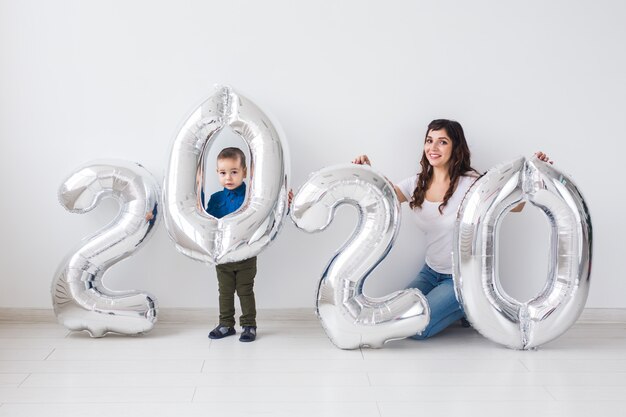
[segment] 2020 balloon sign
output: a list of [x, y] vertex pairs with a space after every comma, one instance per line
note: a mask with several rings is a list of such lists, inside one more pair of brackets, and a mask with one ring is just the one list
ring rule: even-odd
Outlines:
[[[455, 292], [473, 326], [488, 339], [515, 349], [532, 349], [559, 336], [578, 319], [588, 295], [591, 258], [591, 221], [585, 202], [572, 180], [545, 162], [521, 159], [495, 167], [474, 183], [460, 206], [456, 223], [453, 253]], [[277, 235], [288, 209], [288, 151], [276, 124], [251, 101], [224, 86], [192, 112], [175, 138], [164, 186], [163, 204], [166, 228], [179, 251], [198, 261], [217, 264], [242, 260], [259, 254]], [[313, 173], [294, 198], [291, 217], [297, 227], [308, 232], [322, 231], [333, 219], [336, 206], [347, 203], [357, 208], [359, 219], [355, 232], [329, 262], [320, 279], [317, 296], [317, 313], [330, 340], [339, 348], [380, 347], [386, 342], [419, 333], [427, 326], [431, 312], [426, 299], [417, 288], [399, 291], [382, 298], [370, 298], [361, 292], [366, 278], [391, 250], [401, 217], [393, 186], [372, 168], [348, 164], [326, 168]], [[60, 201], [68, 210], [79, 213], [91, 210], [105, 196], [120, 200], [121, 212], [111, 224], [88, 239], [62, 263], [52, 285], [53, 306], [60, 323], [72, 330], [86, 330], [96, 338], [107, 333], [137, 334], [149, 331], [156, 321], [157, 305], [155, 297], [139, 291], [113, 292], [102, 286], [102, 277], [109, 267], [134, 253], [156, 225], [159, 188], [153, 177], [139, 164], [113, 161], [92, 164], [73, 173], [60, 189]], [[497, 272], [497, 229], [502, 216], [520, 201], [527, 201], [544, 211], [551, 223], [549, 278], [538, 297], [524, 304], [511, 298], [501, 288]], [[225, 128], [232, 129], [244, 140], [250, 151], [250, 184], [245, 202], [237, 211], [219, 220], [205, 212], [200, 196], [204, 185], [205, 157], [217, 134]]]

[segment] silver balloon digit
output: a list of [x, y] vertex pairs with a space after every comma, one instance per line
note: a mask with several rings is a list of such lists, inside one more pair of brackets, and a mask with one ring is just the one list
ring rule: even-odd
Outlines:
[[[286, 145], [282, 140], [277, 127], [254, 103], [227, 87], [223, 87], [198, 107], [186, 121], [175, 139], [164, 186], [165, 223], [169, 234], [179, 251], [196, 260], [217, 264], [238, 261], [254, 256], [273, 240], [279, 230], [287, 210], [287, 178], [288, 166]], [[250, 180], [246, 201], [237, 211], [219, 220], [206, 213], [200, 201], [204, 175], [204, 157], [219, 132], [225, 128], [230, 128], [242, 138], [249, 148], [251, 157], [249, 170]]]
[[362, 289], [366, 278], [390, 250], [395, 239], [400, 221], [400, 208], [392, 185], [385, 178], [368, 167], [350, 164], [330, 167], [314, 172], [294, 197], [291, 217], [298, 227], [308, 232], [323, 231], [333, 219], [336, 207], [342, 204], [352, 204], [359, 212], [359, 221], [354, 233], [334, 256], [324, 271], [318, 287], [317, 300], [317, 313], [328, 336], [335, 345], [343, 349], [354, 349], [361, 346], [380, 347], [387, 341], [404, 338], [423, 331], [429, 321], [430, 311], [425, 298], [418, 289], [409, 289], [393, 293], [383, 298], [371, 298], [362, 293]]
[[[458, 213], [454, 238], [454, 278], [457, 294], [469, 319], [478, 331], [491, 340], [515, 349], [530, 349], [557, 338], [573, 324], [582, 312], [588, 295], [592, 248], [592, 229], [590, 216], [583, 197], [572, 180], [552, 166], [535, 158], [531, 160], [520, 159], [495, 167], [478, 180], [467, 193]], [[508, 296], [501, 287], [498, 275], [498, 230], [503, 215], [521, 201], [527, 201], [544, 212], [551, 226], [549, 269], [546, 285], [537, 297], [527, 302], [522, 303]]]
[[83, 241], [77, 250], [69, 254], [59, 267], [52, 285], [52, 299], [55, 313], [60, 323], [71, 330], [87, 330], [93, 337], [100, 337], [109, 332], [125, 334], [139, 334], [151, 330], [157, 318], [157, 308], [156, 299], [147, 293], [135, 291], [111, 291], [102, 284], [102, 277], [110, 267], [133, 254], [153, 230], [157, 217], [157, 206], [159, 199], [159, 185], [152, 175], [139, 164], [122, 161], [101, 161], [91, 163], [73, 173], [62, 185], [59, 192], [60, 203], [70, 212], [82, 214], [95, 208], [103, 198], [110, 197], [117, 199], [121, 207], [117, 217], [108, 225]]

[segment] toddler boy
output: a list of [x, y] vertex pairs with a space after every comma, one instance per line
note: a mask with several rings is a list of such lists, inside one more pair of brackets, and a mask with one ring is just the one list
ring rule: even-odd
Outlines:
[[[240, 321], [243, 331], [239, 339], [242, 342], [253, 342], [256, 337], [256, 309], [253, 288], [256, 271], [256, 256], [245, 260], [224, 264], [216, 265], [216, 269], [219, 289], [219, 325], [209, 333], [209, 338], [217, 339], [236, 334], [234, 317], [235, 311], [234, 295], [237, 291], [242, 311]], [[224, 188], [223, 190], [212, 194], [207, 204], [206, 211], [211, 215], [217, 218], [223, 217], [237, 210], [244, 203], [246, 191], [246, 185], [243, 181], [247, 174], [245, 155], [239, 148], [229, 147], [224, 149], [217, 155], [217, 171], [219, 182]]]

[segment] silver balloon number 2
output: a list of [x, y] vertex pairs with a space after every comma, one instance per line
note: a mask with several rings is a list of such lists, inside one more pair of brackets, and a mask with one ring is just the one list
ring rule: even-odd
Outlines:
[[[287, 176], [288, 168], [287, 153], [276, 126], [254, 103], [227, 87], [222, 87], [198, 107], [187, 120], [175, 139], [164, 186], [165, 225], [178, 250], [196, 260], [216, 264], [238, 261], [252, 257], [259, 253], [277, 234], [287, 211]], [[250, 151], [250, 181], [246, 201], [237, 211], [218, 220], [204, 211], [200, 198], [204, 182], [204, 158], [217, 135], [223, 128], [230, 128], [244, 140]]]
[[93, 337], [100, 337], [109, 332], [124, 334], [140, 334], [151, 330], [156, 320], [157, 308], [155, 298], [147, 293], [135, 291], [110, 291], [102, 285], [102, 278], [106, 271], [116, 263], [133, 254], [151, 232], [157, 219], [157, 206], [159, 199], [159, 186], [153, 176], [139, 164], [122, 161], [103, 161], [92, 163], [76, 171], [62, 184], [59, 194], [60, 203], [69, 211], [82, 214], [91, 210], [105, 197], [112, 197], [119, 201], [121, 208], [117, 217], [107, 226], [92, 236], [85, 239], [80, 247], [63, 261], [52, 284], [52, 298], [55, 313], [60, 323], [71, 330], [87, 330]]
[[380, 347], [387, 341], [404, 338], [423, 331], [429, 321], [430, 313], [427, 302], [419, 290], [411, 289], [396, 292], [383, 298], [369, 298], [361, 292], [365, 279], [390, 250], [395, 239], [400, 220], [400, 210], [393, 186], [385, 178], [368, 167], [350, 164], [325, 168], [312, 174], [294, 197], [291, 216], [296, 225], [304, 231], [313, 232], [324, 230], [333, 219], [336, 206], [349, 203], [358, 209], [359, 221], [354, 233], [332, 259], [322, 275], [317, 294], [317, 313], [328, 336], [335, 345], [344, 349], [354, 349], [361, 346]]
[[[528, 160], [521, 158], [509, 163], [496, 166], [479, 179], [468, 192], [459, 210], [455, 231], [454, 262], [454, 277], [457, 296], [462, 303], [468, 318], [479, 332], [491, 340], [515, 349], [530, 349], [557, 338], [573, 324], [582, 312], [588, 294], [591, 257], [592, 228], [590, 216], [582, 196], [573, 181], [552, 166], [536, 159]], [[551, 226], [548, 282], [538, 296], [531, 300], [523, 303], [509, 297], [501, 288], [497, 274], [498, 228], [502, 217], [508, 210], [522, 201], [527, 201], [545, 212]]]

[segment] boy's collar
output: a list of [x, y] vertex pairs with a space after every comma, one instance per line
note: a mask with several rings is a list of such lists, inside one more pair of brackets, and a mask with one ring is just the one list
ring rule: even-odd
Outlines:
[[246, 189], [246, 185], [245, 182], [242, 182], [242, 184], [236, 188], [231, 190], [224, 188], [224, 191], [227, 193], [231, 193], [236, 195], [240, 195], [245, 194]]

